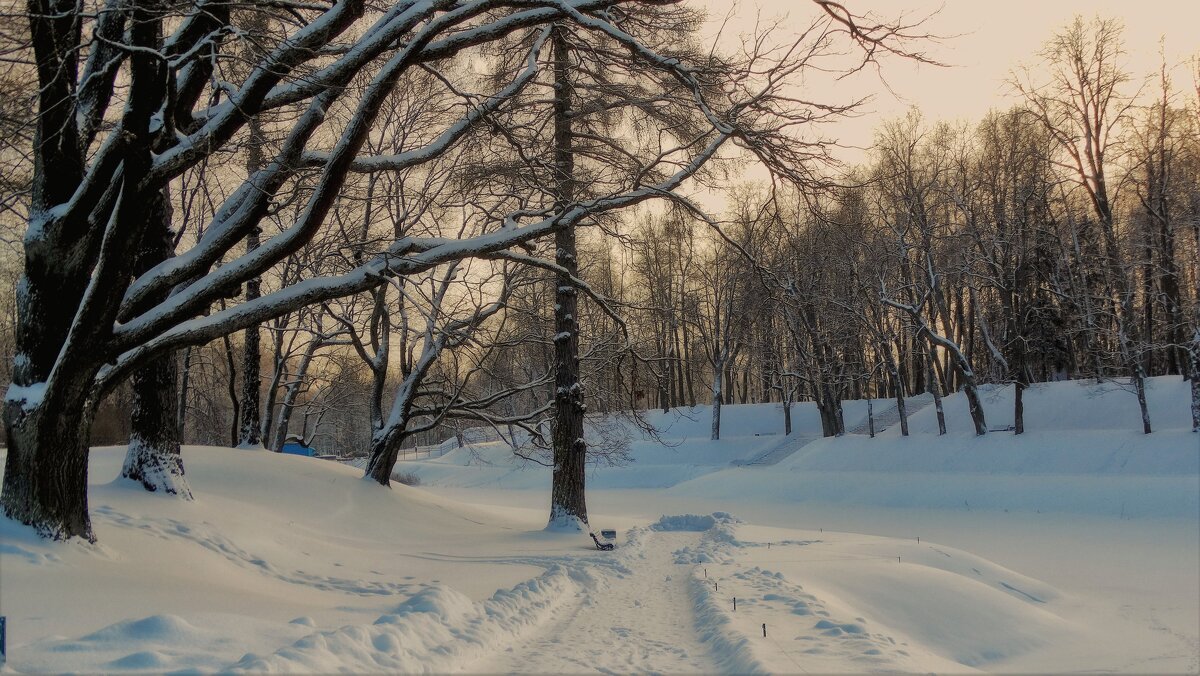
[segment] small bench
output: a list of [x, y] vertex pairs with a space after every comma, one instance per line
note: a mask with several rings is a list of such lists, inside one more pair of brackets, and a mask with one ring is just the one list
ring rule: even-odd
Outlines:
[[[602, 542], [597, 538], [596, 534], [593, 532], [589, 534], [595, 543], [598, 550], [605, 551], [610, 551], [614, 549], [614, 544], [611, 542]], [[606, 538], [608, 537], [607, 533], [611, 532], [615, 538], [615, 531], [602, 531]]]

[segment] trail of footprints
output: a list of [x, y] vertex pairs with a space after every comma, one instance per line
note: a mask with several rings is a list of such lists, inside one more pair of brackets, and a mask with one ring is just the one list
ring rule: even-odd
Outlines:
[[107, 505], [102, 505], [93, 510], [96, 517], [119, 527], [141, 530], [162, 539], [181, 538], [191, 541], [222, 556], [235, 564], [257, 570], [266, 575], [287, 583], [303, 585], [319, 589], [363, 596], [411, 595], [424, 586], [406, 582], [373, 581], [321, 575], [295, 569], [283, 569], [239, 547], [231, 540], [213, 529], [186, 523], [169, 518], [135, 517], [118, 511]]
[[801, 585], [788, 581], [781, 573], [771, 572], [756, 566], [733, 573], [730, 577], [738, 589], [738, 613], [742, 615], [744, 607], [752, 616], [776, 619], [767, 621], [775, 643], [792, 657], [808, 656], [860, 664], [866, 669], [890, 667], [909, 658], [908, 644], [883, 633], [872, 632], [864, 618], [857, 617], [850, 621], [835, 617], [817, 597], [806, 592]]

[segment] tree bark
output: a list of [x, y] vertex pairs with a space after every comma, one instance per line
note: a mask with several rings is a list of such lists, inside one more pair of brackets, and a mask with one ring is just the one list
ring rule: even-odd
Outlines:
[[30, 526], [41, 536], [58, 540], [79, 536], [93, 543], [95, 539], [88, 511], [87, 481], [88, 459], [87, 432], [90, 426], [94, 405], [84, 398], [76, 396], [64, 401], [53, 399], [36, 404], [31, 401], [13, 401], [11, 388], [4, 413], [8, 446], [1, 502], [6, 517]]
[[909, 436], [908, 418], [905, 397], [905, 387], [904, 380], [899, 372], [895, 359], [884, 342], [880, 340], [880, 350], [886, 361], [887, 368], [894, 386], [894, 391], [902, 436]]
[[176, 408], [177, 422], [181, 443], [186, 437], [186, 425], [188, 406], [188, 391], [193, 347], [186, 347], [183, 351], [182, 365], [178, 375], [178, 382]]
[[[256, 324], [245, 328], [242, 359], [242, 380], [239, 427], [237, 445], [246, 448], [262, 447], [260, 397], [261, 344], [260, 325]], [[256, 118], [249, 120], [250, 139], [247, 155], [247, 171], [251, 176], [260, 169], [263, 163], [263, 134], [260, 121]], [[252, 302], [261, 296], [261, 277], [254, 277], [245, 283], [245, 302]], [[259, 247], [261, 231], [256, 226], [246, 237], [246, 250], [249, 254]], [[256, 11], [251, 13], [258, 17], [262, 13]]]
[[[226, 384], [226, 388], [231, 407], [230, 438], [230, 446], [237, 446], [239, 441], [240, 423], [240, 403], [236, 381], [236, 358], [232, 342], [228, 334], [222, 336], [223, 352], [228, 372], [228, 378]], [[224, 304], [222, 300], [221, 304], [223, 309]]]
[[368, 465], [364, 474], [383, 486], [390, 486], [391, 475], [397, 461], [402, 439], [397, 431], [390, 433], [380, 431], [372, 436]]
[[723, 401], [722, 390], [722, 377], [725, 355], [723, 350], [718, 350], [715, 356], [713, 368], [714, 369], [712, 391], [711, 431], [710, 438], [715, 441], [720, 439], [721, 415], [721, 410]]
[[873, 401], [868, 393], [867, 403], [868, 413], [868, 430], [870, 439], [875, 437], [874, 413], [873, 408]]
[[276, 426], [275, 411], [277, 404], [278, 390], [286, 368], [286, 360], [283, 354], [283, 333], [279, 324], [273, 324], [272, 340], [272, 371], [270, 380], [266, 389], [266, 400], [262, 406], [260, 437], [269, 450], [279, 452], [282, 447], [275, 446], [273, 442], [275, 436], [274, 432]]
[[[135, 371], [132, 377], [133, 396], [130, 435], [127, 452], [120, 476], [140, 483], [147, 490], [191, 499], [192, 495], [186, 480], [180, 449], [180, 431], [178, 414], [178, 371], [175, 353], [168, 352], [157, 357]], [[173, 247], [169, 194], [163, 189], [148, 208], [149, 223], [135, 270], [139, 275], [170, 257]], [[151, 302], [160, 302], [166, 298], [155, 297]]]
[[1192, 431], [1200, 433], [1200, 317], [1198, 317], [1197, 327], [1193, 335], [1190, 350], [1190, 378], [1191, 400]]
[[928, 391], [933, 395], [937, 420], [938, 423], [939, 435], [946, 435], [945, 418], [941, 394], [939, 389], [938, 380], [934, 372], [935, 364], [935, 356], [931, 345], [926, 351], [926, 366]]
[[[588, 522], [585, 493], [586, 442], [584, 438], [584, 396], [579, 370], [579, 338], [577, 290], [571, 278], [579, 275], [575, 228], [571, 226], [555, 232], [556, 262], [565, 273], [556, 273], [554, 354], [555, 376], [553, 438], [553, 469], [550, 514], [548, 528], [583, 528]], [[568, 75], [570, 52], [562, 28], [555, 26], [552, 37], [555, 87], [553, 110], [554, 135], [553, 144], [556, 207], [562, 209], [572, 201], [574, 193], [574, 162], [570, 116], [571, 88]]]
[[128, 449], [120, 476], [140, 483], [147, 491], [167, 494], [190, 500], [192, 495], [186, 479], [181, 455], [176, 402], [178, 387], [177, 369], [174, 354], [166, 353], [135, 372], [133, 376], [133, 410], [131, 418], [132, 426]]

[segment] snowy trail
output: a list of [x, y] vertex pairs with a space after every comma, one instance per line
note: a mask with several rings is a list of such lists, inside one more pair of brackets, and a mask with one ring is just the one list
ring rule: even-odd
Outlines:
[[632, 536], [637, 540], [615, 551], [630, 570], [629, 574], [600, 577], [587, 593], [555, 610], [540, 627], [519, 643], [470, 667], [467, 671], [569, 673], [598, 671], [602, 673], [711, 673], [721, 670], [696, 631], [695, 611], [689, 588], [692, 565], [675, 563], [674, 551], [700, 543], [702, 533], [640, 531]]

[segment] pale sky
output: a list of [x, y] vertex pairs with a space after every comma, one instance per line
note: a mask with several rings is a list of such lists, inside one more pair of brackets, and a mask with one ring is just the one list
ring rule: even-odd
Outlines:
[[[902, 115], [914, 104], [930, 119], [978, 121], [990, 108], [1006, 108], [1018, 102], [1004, 82], [1009, 73], [1021, 63], [1033, 64], [1041, 47], [1051, 33], [1067, 24], [1075, 14], [1119, 18], [1125, 25], [1124, 38], [1128, 71], [1139, 77], [1159, 71], [1159, 38], [1164, 38], [1168, 64], [1177, 64], [1200, 52], [1200, 0], [944, 0], [843, 0], [843, 4], [858, 13], [869, 10], [888, 17], [903, 12], [915, 18], [941, 9], [927, 24], [930, 33], [960, 36], [931, 47], [928, 55], [952, 66], [947, 68], [909, 63], [894, 58], [884, 64], [883, 73], [896, 95], [890, 94], [873, 74], [867, 73], [837, 85], [836, 91], [823, 93], [844, 98], [849, 94], [876, 94], [862, 117], [838, 123], [835, 134], [846, 144], [869, 145], [874, 129], [884, 120]], [[807, 23], [819, 10], [807, 0], [743, 0], [737, 2], [706, 0], [711, 17], [724, 17], [733, 7], [740, 23], [748, 31], [759, 11], [764, 18], [790, 13], [788, 21], [797, 26]], [[1191, 91], [1193, 79], [1184, 65], [1174, 71], [1176, 89]]]

